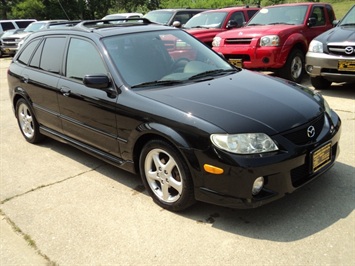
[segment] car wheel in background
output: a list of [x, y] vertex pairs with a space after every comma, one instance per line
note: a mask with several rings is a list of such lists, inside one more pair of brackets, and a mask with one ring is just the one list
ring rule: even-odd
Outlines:
[[301, 83], [305, 69], [304, 71], [305, 56], [299, 49], [295, 49], [293, 50], [292, 50], [285, 64], [282, 69], [280, 69], [279, 73], [281, 77], [298, 83]]
[[141, 153], [139, 162], [141, 175], [144, 185], [155, 202], [160, 206], [171, 211], [180, 211], [185, 209], [195, 203], [193, 189], [193, 185], [189, 170], [182, 157], [174, 147], [165, 141], [159, 140], [150, 140], [144, 147]]

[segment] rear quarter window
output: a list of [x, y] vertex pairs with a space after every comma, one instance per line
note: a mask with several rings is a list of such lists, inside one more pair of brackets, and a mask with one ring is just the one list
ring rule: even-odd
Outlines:
[[30, 60], [33, 53], [36, 48], [41, 40], [42, 39], [36, 39], [28, 44], [22, 51], [17, 60], [19, 62], [23, 64], [28, 65], [29, 61]]

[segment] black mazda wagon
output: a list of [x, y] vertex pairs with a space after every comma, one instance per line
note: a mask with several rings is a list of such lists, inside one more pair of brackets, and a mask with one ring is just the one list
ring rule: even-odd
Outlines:
[[31, 35], [13, 59], [8, 70], [9, 91], [18, 125], [25, 139], [30, 143], [37, 143], [47, 136], [74, 146], [130, 172], [139, 174], [147, 190], [155, 202], [162, 207], [172, 211], [181, 211], [192, 205], [196, 200], [235, 208], [253, 208], [274, 201], [312, 181], [332, 167], [339, 153], [339, 145], [341, 122], [338, 116], [319, 93], [295, 83], [232, 66], [219, 55], [187, 33], [181, 30], [152, 23], [147, 19], [132, 20], [126, 19], [119, 24], [116, 20], [84, 21], [72, 27], [42, 30]]

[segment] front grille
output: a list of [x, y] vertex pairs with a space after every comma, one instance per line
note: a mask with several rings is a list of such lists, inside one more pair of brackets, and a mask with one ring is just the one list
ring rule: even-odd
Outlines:
[[[310, 143], [315, 140], [322, 130], [324, 125], [324, 120], [325, 118], [324, 114], [322, 114], [310, 122], [298, 127], [297, 128], [290, 131], [284, 133], [283, 136], [292, 142], [297, 145], [304, 145], [308, 143]], [[307, 130], [310, 126], [313, 126], [315, 130], [315, 134], [312, 138], [308, 137]]]
[[225, 44], [241, 45], [241, 44], [245, 45], [249, 45], [251, 43], [252, 39], [253, 38], [229, 38], [225, 40]]
[[5, 38], [4, 37], [3, 42], [17, 42], [18, 40], [18, 38]]
[[346, 57], [351, 57], [355, 56], [355, 43], [350, 43], [346, 44], [328, 44], [328, 48], [329, 54], [334, 55], [338, 55]]

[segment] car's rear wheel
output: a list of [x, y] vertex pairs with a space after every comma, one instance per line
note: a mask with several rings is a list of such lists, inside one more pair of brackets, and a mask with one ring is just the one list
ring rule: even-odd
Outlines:
[[332, 82], [331, 82], [320, 76], [316, 77], [312, 77], [310, 78], [312, 86], [316, 89], [319, 90], [324, 90], [329, 89], [329, 86], [330, 88]]
[[144, 147], [141, 153], [139, 163], [141, 176], [144, 184], [149, 193], [152, 197], [155, 203], [162, 207], [171, 211], [180, 211], [185, 209], [192, 205], [195, 201], [193, 190], [193, 185], [190, 172], [184, 160], [177, 150], [171, 145], [165, 141], [161, 140], [150, 140]]
[[26, 100], [22, 99], [19, 99], [16, 105], [16, 115], [19, 127], [22, 133], [26, 140], [27, 141], [31, 143], [36, 143], [42, 140], [44, 136], [39, 132], [39, 126], [37, 121], [34, 115], [32, 110]]
[[281, 77], [298, 83], [301, 83], [304, 73], [304, 67], [305, 59], [304, 55], [302, 51], [298, 49], [293, 49], [295, 50], [292, 50], [285, 64], [281, 70], [279, 72]]

